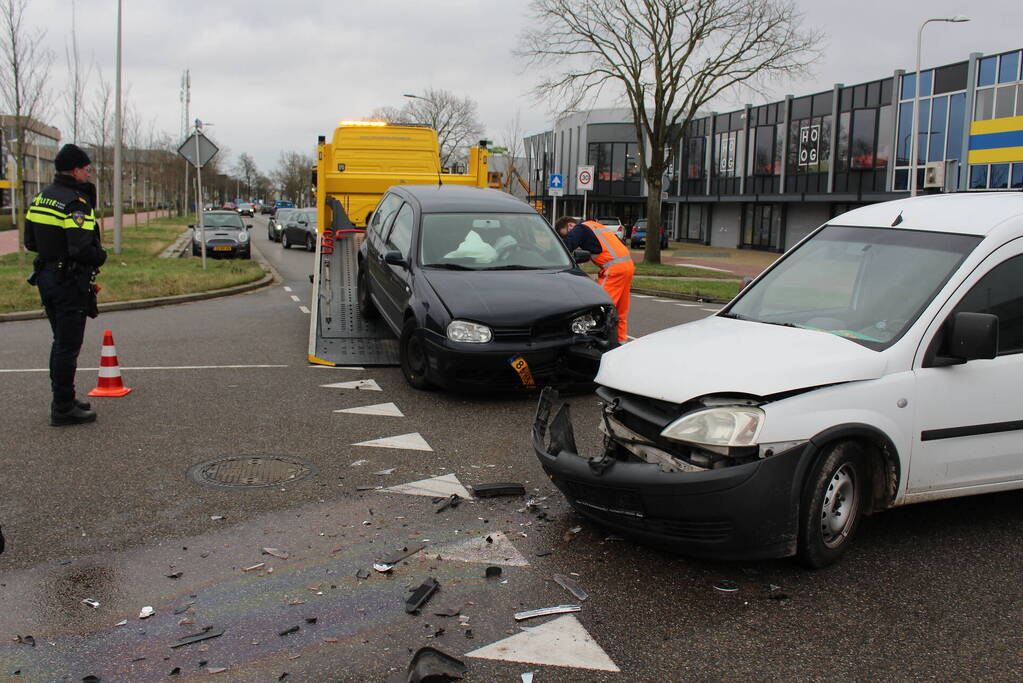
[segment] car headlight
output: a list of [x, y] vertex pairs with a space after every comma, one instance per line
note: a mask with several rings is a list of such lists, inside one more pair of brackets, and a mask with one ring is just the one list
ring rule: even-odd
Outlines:
[[487, 326], [467, 321], [459, 320], [454, 320], [447, 327], [447, 337], [450, 341], [469, 343], [487, 343], [491, 341], [492, 337], [492, 330]]
[[588, 313], [583, 315], [578, 316], [571, 321], [570, 327], [572, 332], [576, 334], [586, 334], [598, 328], [599, 322], [596, 315], [592, 313]]
[[193, 231], [193, 240], [197, 242], [201, 242], [201, 236], [202, 232], [197, 229]]
[[714, 446], [739, 447], [756, 445], [765, 417], [764, 411], [759, 408], [744, 406], [721, 406], [702, 410], [688, 414], [671, 423], [661, 432], [661, 436], [677, 441]]
[[249, 235], [247, 231], [241, 231], [239, 234], [239, 242], [243, 243], [248, 241], [249, 239]]

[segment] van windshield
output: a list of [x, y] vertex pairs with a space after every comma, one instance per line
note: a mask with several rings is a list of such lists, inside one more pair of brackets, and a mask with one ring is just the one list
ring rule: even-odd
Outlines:
[[907, 330], [981, 239], [977, 236], [883, 228], [827, 226], [781, 261], [757, 283], [744, 292], [722, 316], [828, 332], [877, 350], [889, 347]]

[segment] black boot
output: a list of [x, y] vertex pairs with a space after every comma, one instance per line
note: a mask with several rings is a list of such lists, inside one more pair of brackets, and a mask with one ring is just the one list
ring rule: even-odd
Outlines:
[[76, 406], [85, 411], [91, 410], [91, 403], [85, 401], [81, 401], [76, 398], [74, 402]]
[[79, 405], [72, 403], [69, 408], [62, 410], [56, 407], [51, 407], [51, 417], [50, 422], [51, 426], [62, 426], [82, 424], [96, 421], [96, 413], [90, 410], [83, 410]]

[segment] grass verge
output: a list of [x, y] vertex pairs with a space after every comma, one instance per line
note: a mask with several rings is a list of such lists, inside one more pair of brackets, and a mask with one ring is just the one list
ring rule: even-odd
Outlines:
[[635, 277], [632, 282], [632, 288], [645, 290], [679, 294], [718, 299], [729, 300], [739, 292], [740, 281], [702, 281]]
[[[645, 276], [652, 277], [695, 277], [725, 280], [736, 280], [741, 279], [737, 275], [727, 272], [667, 264], [653, 264], [641, 262], [635, 262], [635, 277]], [[587, 263], [582, 266], [583, 271], [589, 274], [596, 274], [599, 270], [593, 263]]]
[[[203, 271], [200, 258], [159, 258], [159, 254], [178, 237], [190, 219], [184, 217], [155, 220], [148, 225], [126, 226], [122, 229], [121, 254], [114, 255], [111, 248], [112, 235], [105, 236], [108, 259], [96, 281], [103, 287], [99, 295], [99, 303], [145, 299], [219, 289], [254, 281], [263, 276], [263, 270], [257, 262], [246, 260], [222, 260], [208, 259], [208, 269]], [[31, 271], [31, 253], [26, 254], [26, 265], [18, 265], [18, 253], [0, 256], [0, 313], [41, 309], [38, 290], [25, 282]]]

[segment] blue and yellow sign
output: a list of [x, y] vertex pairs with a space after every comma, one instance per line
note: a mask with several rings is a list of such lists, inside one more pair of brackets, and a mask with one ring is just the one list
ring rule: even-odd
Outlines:
[[969, 164], [980, 164], [1014, 162], [1023, 162], [1023, 116], [1012, 117], [972, 122], [970, 131], [968, 160]]

